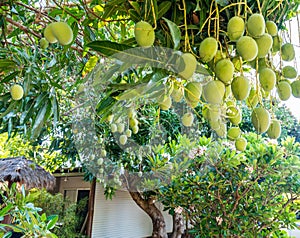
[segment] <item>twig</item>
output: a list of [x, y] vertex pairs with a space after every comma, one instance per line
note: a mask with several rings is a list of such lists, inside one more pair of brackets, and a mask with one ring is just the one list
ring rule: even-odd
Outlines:
[[6, 17], [6, 21], [17, 27], [26, 33], [29, 33], [39, 38], [41, 38], [43, 37], [39, 34], [35, 32], [30, 29], [29, 29], [21, 24], [15, 21], [8, 17]]
[[42, 11], [38, 10], [35, 8], [27, 5], [21, 2], [16, 2], [16, 4], [24, 7], [39, 14], [44, 16], [54, 21], [55, 21], [55, 18], [54, 18], [50, 16], [46, 13]]

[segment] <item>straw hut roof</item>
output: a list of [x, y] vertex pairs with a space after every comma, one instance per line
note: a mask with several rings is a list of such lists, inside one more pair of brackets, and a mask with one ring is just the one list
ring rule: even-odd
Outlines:
[[27, 190], [34, 188], [45, 188], [49, 190], [53, 189], [55, 184], [55, 177], [41, 167], [30, 160], [28, 160], [24, 157], [14, 157], [10, 158], [0, 159], [0, 183], [5, 181], [9, 183], [17, 182], [21, 185], [24, 185]]

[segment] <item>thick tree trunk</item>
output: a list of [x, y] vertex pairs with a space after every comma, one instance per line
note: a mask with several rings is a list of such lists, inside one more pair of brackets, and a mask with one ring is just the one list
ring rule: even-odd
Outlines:
[[182, 214], [175, 213], [173, 216], [173, 229], [171, 238], [181, 238], [184, 233], [184, 222]]
[[161, 212], [155, 205], [151, 199], [147, 200], [143, 199], [143, 198], [139, 192], [133, 192], [129, 191], [130, 194], [132, 198], [140, 208], [144, 210], [150, 217], [152, 221], [153, 226], [152, 237], [155, 238], [168, 238], [168, 236], [166, 230], [166, 224], [163, 216]]

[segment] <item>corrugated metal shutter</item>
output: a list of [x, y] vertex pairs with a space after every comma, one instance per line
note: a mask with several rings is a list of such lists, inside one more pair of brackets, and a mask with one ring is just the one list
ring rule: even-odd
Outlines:
[[[141, 209], [137, 206], [130, 196], [128, 192], [124, 191], [117, 191], [115, 197], [111, 200], [106, 200], [103, 194], [103, 190], [99, 184], [97, 184], [96, 187], [95, 205], [93, 223], [92, 234], [92, 238], [140, 238], [150, 236], [152, 232], [152, 224], [151, 220], [147, 214]], [[171, 231], [171, 216], [166, 215], [167, 225], [167, 229]]]

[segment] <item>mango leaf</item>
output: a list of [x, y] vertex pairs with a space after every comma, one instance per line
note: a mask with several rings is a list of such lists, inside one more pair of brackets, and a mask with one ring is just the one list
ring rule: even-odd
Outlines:
[[24, 124], [31, 118], [35, 111], [34, 105], [34, 101], [33, 100], [26, 102], [26, 108], [22, 113], [20, 117], [20, 124]]
[[96, 110], [97, 112], [97, 114], [103, 114], [103, 112], [104, 112], [110, 108], [112, 108], [116, 101], [116, 99], [110, 96], [107, 97], [101, 100], [97, 106]]
[[141, 14], [140, 10], [140, 6], [138, 2], [134, 1], [129, 1], [130, 4], [136, 12], [140, 15]]
[[118, 96], [115, 98], [118, 100], [125, 100], [130, 99], [143, 97], [144, 96], [144, 92], [148, 87], [148, 85], [146, 84], [140, 84], [142, 85], [138, 85], [133, 88], [129, 89], [122, 93]]
[[57, 95], [53, 95], [51, 98], [51, 102], [52, 106], [51, 109], [52, 107], [53, 119], [54, 126], [55, 128], [57, 124], [59, 119], [59, 115], [58, 102], [56, 96]]
[[128, 12], [132, 21], [137, 22], [141, 20], [141, 17], [138, 12], [137, 12], [133, 9], [129, 9]]
[[105, 55], [106, 56], [110, 56], [123, 62], [129, 63], [133, 64], [148, 65], [160, 68], [165, 66], [165, 62], [166, 63], [169, 56], [167, 55], [162, 56], [155, 48], [149, 47], [148, 48], [136, 47], [134, 48], [130, 46], [108, 41], [93, 41], [95, 42], [88, 43], [87, 46]]
[[158, 19], [162, 18], [165, 13], [169, 10], [172, 5], [173, 4], [169, 1], [165, 1], [161, 3], [160, 3], [158, 7]]
[[6, 110], [2, 113], [0, 113], [0, 119], [7, 115], [12, 111], [13, 111], [13, 109], [17, 106], [18, 102], [19, 101], [15, 101], [13, 100], [9, 105]]
[[1, 83], [6, 83], [15, 78], [19, 73], [19, 71], [16, 71], [12, 73], [7, 76], [1, 80]]
[[0, 69], [3, 70], [11, 69], [16, 68], [17, 65], [15, 61], [11, 60], [4, 59], [0, 59]]
[[118, 53], [132, 48], [133, 47], [124, 44], [120, 44], [115, 42], [107, 41], [95, 41], [88, 43], [86, 46], [91, 48], [96, 51], [101, 53], [106, 56], [111, 56]]
[[101, 17], [104, 19], [106, 19], [110, 17], [115, 13], [116, 9], [116, 5], [108, 4], [110, 5], [106, 5], [103, 16]]
[[166, 22], [169, 28], [172, 38], [174, 46], [174, 49], [178, 49], [180, 45], [181, 35], [181, 33], [179, 27], [173, 22], [163, 17], [163, 18]]
[[[39, 225], [40, 223], [40, 221], [35, 217], [35, 213], [29, 212], [28, 213], [28, 214], [31, 219], [30, 218], [31, 222], [32, 223], [34, 224], [32, 225]], [[37, 216], [40, 216], [38, 214], [37, 212]]]
[[44, 104], [40, 109], [35, 119], [31, 132], [31, 138], [34, 139], [38, 137], [43, 127], [45, 119], [46, 119], [46, 115], [48, 106], [48, 100], [46, 100]]

